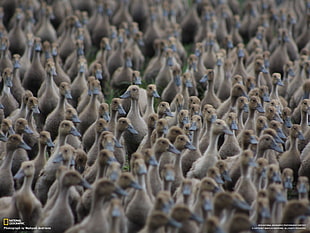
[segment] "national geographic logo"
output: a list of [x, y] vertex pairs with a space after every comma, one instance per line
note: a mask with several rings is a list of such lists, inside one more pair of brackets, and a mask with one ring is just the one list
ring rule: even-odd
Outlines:
[[24, 223], [21, 219], [17, 219], [3, 218], [2, 221], [3, 226], [9, 226], [16, 225], [14, 226], [18, 225], [21, 226], [19, 225], [24, 225]]
[[3, 224], [3, 226], [8, 226], [9, 224], [9, 219], [7, 218], [3, 218], [3, 222], [2, 220]]

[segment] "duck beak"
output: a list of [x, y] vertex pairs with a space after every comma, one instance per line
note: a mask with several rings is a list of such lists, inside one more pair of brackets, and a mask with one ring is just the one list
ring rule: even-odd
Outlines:
[[308, 192], [306, 185], [303, 183], [301, 183], [298, 188], [298, 193], [301, 194], [307, 194]]
[[123, 146], [115, 137], [114, 139], [115, 147], [118, 148], [123, 148]]
[[233, 132], [228, 128], [227, 128], [223, 130], [224, 133], [228, 135], [233, 135]]
[[286, 200], [282, 193], [278, 192], [280, 193], [277, 193], [276, 198], [276, 202], [279, 203], [285, 203], [286, 201]]
[[203, 219], [197, 215], [193, 213], [192, 214], [189, 219], [194, 221], [198, 223], [199, 224], [203, 223]]
[[5, 142], [9, 139], [2, 133], [4, 132], [0, 132], [0, 141]]
[[110, 121], [110, 117], [109, 113], [105, 111], [102, 116], [104, 120], [106, 120], [108, 123]]
[[138, 174], [138, 175], [142, 175], [147, 174], [147, 171], [145, 166], [140, 165], [139, 167]]
[[246, 210], [247, 211], [251, 210], [251, 206], [249, 205], [244, 201], [238, 200], [234, 200], [233, 205], [233, 206], [242, 210]]
[[170, 109], [166, 109], [165, 114], [170, 117], [173, 117], [174, 116]]
[[275, 172], [272, 177], [273, 182], [276, 183], [281, 183], [281, 181], [282, 181], [279, 173], [277, 172]]
[[70, 159], [70, 165], [71, 167], [75, 167], [75, 163], [76, 165], [75, 160], [73, 157]]
[[228, 182], [231, 182], [232, 180], [227, 170], [225, 170], [222, 174], [223, 179]]
[[258, 144], [258, 142], [255, 136], [251, 135], [253, 136], [250, 136], [250, 144], [254, 145]]
[[292, 179], [291, 177], [287, 177], [284, 182], [284, 188], [288, 189], [292, 189], [293, 188]]
[[127, 129], [131, 134], [138, 135], [138, 131], [134, 129], [134, 128], [130, 123], [127, 128]]
[[119, 179], [119, 175], [118, 171], [112, 171], [109, 177], [111, 181], [115, 181], [113, 182], [117, 181], [118, 177]]
[[196, 122], [192, 122], [190, 127], [189, 130], [192, 131], [196, 131], [197, 130], [197, 126]]
[[130, 184], [130, 188], [131, 187], [138, 190], [142, 190], [142, 186], [137, 182], [136, 181], [132, 181]]
[[171, 143], [168, 148], [168, 151], [175, 154], [180, 154], [181, 152], [175, 148]]
[[153, 97], [156, 98], [160, 98], [160, 97], [159, 93], [155, 90], [153, 92]]
[[287, 117], [284, 121], [284, 123], [287, 128], [291, 128], [292, 126], [292, 122], [290, 117]]
[[265, 113], [265, 111], [261, 104], [258, 104], [257, 108], [255, 109], [260, 113]]
[[114, 152], [114, 144], [112, 142], [108, 142], [105, 146], [105, 149], [110, 150], [108, 151]]
[[131, 95], [130, 96], [130, 91], [126, 91], [123, 95], [120, 96], [120, 98], [125, 99], [129, 98]]
[[276, 130], [278, 135], [281, 139], [285, 139], [286, 137], [284, 134], [282, 129], [280, 128], [279, 128]]
[[80, 184], [81, 185], [85, 188], [88, 189], [92, 189], [92, 186], [84, 179], [83, 178]]
[[282, 144], [285, 142], [277, 135], [276, 134], [274, 138], [276, 143], [281, 143]]
[[280, 153], [283, 153], [283, 149], [275, 142], [271, 145], [271, 148], [270, 149], [274, 150]]
[[96, 70], [95, 75], [96, 79], [101, 80], [103, 79], [102, 75], [102, 71], [100, 70]]
[[266, 102], [270, 102], [270, 98], [268, 93], [264, 93], [263, 96], [263, 101]]
[[20, 62], [19, 61], [15, 61], [13, 65], [13, 68], [16, 69], [17, 69], [21, 68]]
[[189, 118], [188, 117], [184, 117], [182, 121], [183, 124], [185, 124], [189, 123]]
[[78, 117], [78, 116], [74, 114], [72, 117], [72, 122], [75, 123], [81, 123], [81, 121]]
[[266, 218], [264, 219], [269, 219], [271, 217], [270, 212], [268, 208], [264, 207], [264, 209], [263, 207], [260, 213], [261, 217]]
[[280, 86], [284, 86], [284, 82], [283, 84], [282, 80], [278, 80], [276, 84]]
[[182, 223], [179, 222], [172, 218], [171, 217], [168, 221], [168, 225], [175, 228], [181, 228], [182, 227]]
[[175, 64], [174, 63], [173, 58], [169, 56], [167, 59], [167, 65], [171, 67]]
[[209, 76], [205, 75], [199, 80], [200, 83], [204, 83], [208, 81], [208, 77]]
[[33, 131], [28, 127], [30, 126], [25, 126], [24, 132], [28, 134], [33, 134]]
[[216, 121], [217, 119], [217, 115], [215, 114], [214, 113], [211, 117], [210, 123], [211, 122], [212, 123]]
[[2, 104], [0, 104], [0, 109], [4, 109], [4, 105]]
[[119, 115], [126, 115], [126, 111], [124, 109], [122, 105], [118, 105], [118, 109], [117, 110]]
[[277, 112], [275, 115], [275, 119], [273, 119], [281, 123], [284, 123], [282, 119]]
[[51, 148], [55, 146], [51, 139], [49, 138], [47, 142], [47, 146]]
[[231, 128], [231, 130], [238, 130], [238, 126], [236, 122], [237, 121], [232, 121]]
[[213, 209], [213, 205], [211, 200], [205, 200], [203, 203], [203, 210], [208, 211], [212, 211]]
[[192, 81], [190, 80], [186, 80], [186, 83], [185, 84], [187, 88], [192, 88], [193, 86]]
[[182, 190], [182, 194], [186, 196], [189, 196], [192, 192], [191, 187], [188, 185], [184, 185]]
[[298, 132], [298, 139], [301, 140], [305, 140], [305, 138], [303, 134], [301, 133], [303, 132]]
[[21, 141], [18, 147], [26, 150], [31, 150], [31, 147], [28, 145], [23, 141]]
[[257, 167], [257, 165], [254, 159], [252, 157], [249, 161], [248, 165], [252, 167]]
[[58, 153], [60, 154], [57, 154], [53, 160], [53, 163], [59, 163], [63, 161], [63, 157], [62, 153]]
[[176, 86], [179, 86], [177, 87], [181, 86], [181, 80], [180, 75], [176, 75], [174, 78], [174, 79]]
[[72, 99], [72, 96], [70, 91], [66, 91], [65, 96], [66, 99]]
[[11, 78], [8, 77], [6, 80], [6, 86], [12, 88], [13, 86], [13, 84]]
[[214, 181], [215, 180], [217, 184], [224, 184], [224, 182], [221, 177], [217, 175], [217, 176], [214, 177]]
[[249, 112], [248, 104], [244, 104], [243, 109], [244, 112], [247, 113]]
[[155, 157], [153, 156], [151, 156], [149, 160], [149, 165], [154, 166], [158, 166], [159, 165]]
[[196, 148], [197, 147], [193, 146], [193, 144], [188, 141], [187, 143], [186, 141], [185, 148], [186, 148], [190, 150], [196, 150]]
[[114, 217], [120, 217], [121, 216], [121, 212], [119, 208], [118, 207], [114, 207], [111, 214], [113, 218]]
[[135, 76], [134, 83], [136, 85], [141, 85], [142, 84], [141, 79], [140, 75], [139, 77], [138, 75], [136, 78]]
[[75, 127], [72, 127], [70, 131], [70, 135], [71, 134], [74, 136], [81, 137], [81, 135]]
[[21, 179], [22, 178], [25, 176], [24, 170], [23, 169], [19, 169], [19, 171], [15, 174], [13, 178], [17, 180]]
[[32, 107], [32, 110], [34, 114], [40, 114], [40, 111], [37, 105], [36, 105]]
[[167, 171], [165, 175], [165, 180], [168, 181], [172, 182], [175, 181], [175, 175], [173, 171]]

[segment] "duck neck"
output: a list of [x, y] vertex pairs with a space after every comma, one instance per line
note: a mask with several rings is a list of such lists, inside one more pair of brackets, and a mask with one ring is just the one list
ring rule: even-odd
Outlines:
[[243, 110], [242, 109], [238, 109], [237, 112], [238, 123], [240, 127], [238, 128], [240, 129], [244, 128], [243, 119]]
[[149, 114], [147, 115], [155, 113], [154, 108], [154, 97], [152, 96], [147, 96], [147, 105], [146, 110], [145, 112]]
[[201, 130], [202, 129], [198, 128], [194, 131], [192, 143], [194, 147], [199, 148], [199, 138], [201, 131]]
[[241, 174], [242, 178], [247, 180], [251, 180], [251, 172], [250, 172], [251, 170], [249, 166], [250, 165], [245, 164], [247, 165], [241, 164]]
[[278, 85], [277, 84], [273, 84], [272, 86], [272, 90], [270, 95], [271, 99], [279, 99], [278, 92]]
[[184, 178], [182, 168], [182, 164], [181, 155], [176, 155], [175, 161], [174, 161], [175, 177], [177, 177], [183, 180]]
[[301, 111], [301, 124], [300, 122], [301, 127], [303, 130], [303, 132], [307, 131], [305, 130], [308, 129], [308, 112], [306, 111]]
[[102, 213], [102, 209], [104, 196], [102, 196], [95, 194], [95, 191], [93, 191], [94, 193], [90, 211], [89, 216], [94, 216], [98, 214], [101, 214]]
[[24, 193], [28, 193], [32, 192], [32, 187], [31, 189], [33, 179], [33, 175], [31, 176], [26, 176], [24, 180], [23, 184], [20, 190]]
[[210, 154], [209, 152], [212, 151], [211, 154], [219, 154], [218, 153], [218, 140], [220, 135], [212, 132], [211, 135], [210, 142], [206, 152], [204, 153], [206, 154]]
[[214, 88], [214, 84], [213, 80], [211, 80], [213, 81], [209, 80], [208, 85], [208, 91], [207, 89], [209, 96], [210, 96], [214, 97], [215, 95]]
[[7, 151], [6, 155], [1, 166], [2, 167], [6, 168], [10, 168], [12, 167], [13, 155], [14, 151]]
[[[137, 180], [139, 184], [142, 188], [142, 190], [140, 190], [145, 192], [146, 190], [145, 175], [138, 175], [137, 178]], [[139, 192], [138, 190], [137, 192]]]
[[45, 157], [46, 151], [46, 147], [47, 147], [45, 143], [41, 143], [41, 141], [38, 146], [38, 154], [36, 158], [34, 159], [42, 161], [45, 165], [46, 161], [46, 155]]
[[3, 93], [7, 95], [11, 95], [11, 88], [9, 87], [5, 84], [4, 83], [3, 89]]
[[[290, 136], [290, 146], [288, 151], [292, 152], [293, 151], [298, 151], [297, 138], [292, 136]], [[297, 155], [296, 153], [292, 153], [293, 155]]]
[[131, 99], [131, 106], [130, 110], [128, 114], [129, 115], [134, 118], [141, 118], [139, 111], [139, 107], [138, 100], [134, 99]]
[[66, 206], [69, 210], [70, 208], [68, 199], [69, 197], [69, 192], [68, 192], [70, 187], [66, 186], [62, 184], [60, 184], [60, 189], [58, 195], [58, 196], [55, 203], [54, 208], [57, 206], [62, 206], [62, 207]]
[[172, 182], [171, 181], [167, 181], [163, 180], [163, 190], [165, 191], [169, 191], [167, 192], [171, 193]]

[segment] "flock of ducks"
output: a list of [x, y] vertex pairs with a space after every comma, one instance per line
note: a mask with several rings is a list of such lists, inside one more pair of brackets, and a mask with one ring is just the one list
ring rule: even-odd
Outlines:
[[[0, 178], [0, 218], [20, 219], [36, 233], [43, 232], [45, 227], [56, 233], [73, 232], [131, 233], [188, 232], [194, 233], [281, 232], [309, 232], [310, 224], [309, 186], [310, 170], [310, 131], [308, 118], [310, 107], [310, 0], [246, 0], [241, 4], [236, 0], [158, 0], [87, 0], [22, 1], [12, 0], [0, 0], [0, 72], [1, 76], [0, 115], [0, 151], [1, 155]], [[280, 229], [286, 224], [293, 224], [289, 230]], [[265, 228], [274, 224], [281, 228]]]

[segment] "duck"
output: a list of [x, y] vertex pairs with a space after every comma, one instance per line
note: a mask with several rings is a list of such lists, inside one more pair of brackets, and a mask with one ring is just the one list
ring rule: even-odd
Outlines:
[[0, 193], [0, 197], [7, 196], [12, 196], [14, 192], [14, 184], [13, 177], [11, 169], [12, 165], [13, 157], [14, 152], [19, 148], [23, 148], [24, 149], [29, 150], [30, 148], [23, 140], [21, 136], [17, 134], [13, 134], [9, 136], [5, 146], [6, 146], [5, 158], [2, 163], [0, 169], [1, 178], [0, 178], [3, 185], [1, 186]]
[[80, 58], [78, 62], [78, 71], [77, 76], [76, 76], [71, 84], [71, 91], [72, 99], [71, 103], [73, 107], [77, 107], [79, 99], [84, 91], [85, 90], [87, 89], [86, 70], [87, 62], [85, 58]]
[[227, 159], [225, 158], [230, 157], [239, 154], [241, 151], [241, 149], [237, 140], [235, 131], [239, 129], [238, 126], [237, 114], [233, 112], [230, 112], [227, 116], [226, 121], [227, 125], [231, 128], [230, 129], [233, 133], [233, 135], [225, 135], [225, 140], [219, 150], [219, 154], [222, 159]]
[[255, 186], [251, 178], [251, 171], [252, 173], [251, 167], [256, 165], [254, 161], [253, 152], [250, 150], [246, 150], [241, 153], [241, 159], [240, 157], [241, 163], [241, 175], [235, 186], [234, 190], [243, 196], [243, 197], [248, 204], [251, 205], [256, 198], [257, 194], [257, 191]]
[[203, 219], [201, 218], [192, 211], [191, 211], [189, 207], [184, 204], [178, 204], [174, 205], [171, 211], [171, 217], [182, 225], [178, 230], [180, 232], [188, 232], [189, 230], [192, 232], [198, 232], [199, 226], [196, 226], [203, 222]]
[[235, 108], [238, 97], [243, 96], [247, 97], [246, 91], [244, 86], [240, 84], [237, 84], [232, 87], [232, 88], [230, 96], [226, 101], [221, 104], [217, 110], [217, 115], [220, 119], [221, 118], [227, 113], [229, 109], [233, 109]]
[[211, 130], [211, 134], [210, 143], [208, 149], [203, 153], [202, 157], [198, 159], [193, 163], [192, 167], [188, 173], [187, 172], [187, 177], [190, 178], [194, 178], [194, 177], [199, 179], [203, 178], [206, 174], [208, 169], [213, 166], [214, 166], [217, 161], [219, 160], [218, 156], [218, 152], [217, 145], [220, 134], [224, 133], [227, 134], [231, 135], [233, 133], [232, 132], [227, 125], [224, 120], [217, 119], [213, 124], [212, 122]]
[[260, 113], [264, 113], [265, 111], [262, 106], [260, 100], [260, 98], [256, 96], [251, 96], [249, 102], [249, 112], [248, 117], [244, 125], [244, 129], [250, 129], [255, 130], [255, 112], [258, 111]]
[[36, 156], [33, 160], [34, 168], [34, 175], [33, 179], [32, 186], [34, 189], [37, 180], [41, 171], [46, 163], [47, 157], [46, 159], [47, 148], [51, 148], [55, 146], [51, 139], [50, 133], [47, 131], [41, 131], [39, 135], [38, 142], [38, 152]]
[[24, 177], [24, 181], [22, 186], [19, 190], [14, 193], [13, 198], [15, 201], [15, 205], [17, 209], [22, 220], [28, 225], [33, 225], [37, 224], [41, 216], [42, 212], [42, 205], [40, 201], [36, 197], [31, 188], [35, 172], [35, 166], [34, 161], [26, 161], [22, 163], [22, 164], [18, 172], [15, 174], [14, 179], [20, 179]]
[[[120, 117], [117, 122], [117, 124], [115, 134], [115, 139], [118, 141], [120, 141], [122, 136], [125, 131], [129, 131], [132, 135], [135, 135], [139, 133], [134, 129], [129, 119], [124, 117]], [[125, 156], [125, 150], [122, 148], [115, 148], [114, 153], [115, 156], [118, 162], [119, 162], [122, 168], [125, 163], [126, 159]]]
[[199, 148], [201, 153], [204, 153], [208, 147], [209, 143], [210, 145], [211, 129], [212, 123], [214, 123], [216, 121], [217, 117], [217, 113], [215, 108], [211, 105], [207, 105], [209, 104], [203, 106], [202, 113], [204, 121], [203, 127], [201, 133], [199, 143]]
[[203, 106], [206, 104], [210, 104], [214, 106], [216, 109], [221, 105], [221, 101], [217, 96], [214, 91], [214, 70], [212, 69], [207, 69], [205, 74], [200, 81], [201, 82], [205, 81], [206, 79], [208, 82], [208, 88], [204, 94], [204, 98], [202, 99], [201, 104]]
[[51, 136], [53, 140], [55, 139], [58, 133], [58, 128], [60, 124], [61, 121], [64, 120], [65, 116], [64, 117], [65, 111], [66, 99], [71, 99], [72, 97], [70, 91], [70, 84], [65, 82], [62, 82], [59, 87], [59, 92], [60, 96], [57, 105], [53, 111], [47, 116], [43, 129], [50, 132]]
[[3, 71], [2, 76], [4, 84], [3, 86], [3, 90], [0, 97], [0, 101], [4, 107], [4, 116], [7, 117], [16, 109], [19, 107], [19, 104], [13, 95], [12, 96], [11, 89], [13, 84], [12, 81], [12, 69], [10, 68], [5, 68]]
[[190, 11], [188, 12], [187, 13], [182, 20], [180, 25], [182, 29], [182, 43], [190, 43], [194, 42], [194, 39], [199, 27], [198, 26], [200, 22], [200, 20], [198, 14], [197, 7], [199, 3], [198, 1], [194, 1]]
[[180, 92], [181, 80], [179, 73], [176, 69], [180, 69], [176, 67], [178, 66], [173, 66], [172, 69], [172, 77], [169, 82], [164, 88], [161, 95], [161, 99], [170, 103], [172, 102], [176, 95], [176, 94]]
[[[101, 133], [103, 129], [104, 130], [109, 130], [114, 133], [115, 133], [115, 129], [112, 128], [112, 124], [111, 121], [114, 121], [114, 114], [112, 110], [112, 115], [110, 118], [109, 109], [109, 105], [106, 103], [101, 103], [98, 109], [98, 113], [96, 121], [91, 124], [87, 129], [82, 136], [82, 140], [83, 148], [84, 149], [88, 152], [91, 148], [94, 143], [95, 145], [96, 137], [97, 133]], [[111, 108], [115, 108], [115, 104], [118, 109], [119, 101], [121, 99], [115, 98], [117, 99], [112, 99]], [[97, 131], [95, 126], [98, 124], [103, 124], [100, 126], [104, 126], [101, 130]], [[123, 110], [121, 106], [119, 111], [122, 113], [119, 115], [123, 114]]]
[[127, 49], [123, 51], [123, 64], [115, 70], [112, 74], [111, 80], [111, 84], [114, 89], [119, 90], [123, 92], [131, 83], [132, 71], [132, 55], [131, 50]]
[[58, 153], [59, 153], [60, 147], [66, 144], [66, 137], [70, 134], [76, 135], [77, 136], [81, 136], [77, 130], [74, 126], [72, 121], [64, 120], [60, 123], [58, 130], [58, 136], [54, 142], [55, 147], [54, 148], [53, 152], [47, 161], [47, 162], [44, 167], [41, 171], [39, 177], [35, 186], [35, 193], [37, 197], [38, 197], [42, 204], [45, 204], [47, 199], [47, 195], [49, 187], [51, 186], [55, 179], [55, 175], [56, 171], [59, 166], [59, 164], [53, 162], [54, 158], [57, 157]]
[[134, 195], [127, 205], [125, 212], [128, 219], [128, 232], [137, 232], [143, 228], [147, 222], [148, 217], [150, 213], [152, 206], [151, 200], [148, 194], [147, 195], [145, 180], [145, 176], [147, 172], [146, 168], [145, 163], [142, 159], [136, 159], [133, 163], [132, 169], [137, 178], [139, 184], [143, 189], [135, 191]]
[[296, 186], [296, 187], [298, 191], [298, 199], [301, 200], [306, 200], [307, 202], [308, 198], [307, 196], [309, 189], [309, 181], [308, 177], [303, 176], [299, 176], [298, 179]]
[[[291, 200], [287, 202], [283, 211], [281, 222], [281, 224], [291, 224], [297, 221], [296, 220], [296, 219], [301, 216], [308, 216], [309, 214], [309, 209], [307, 201], [299, 200]], [[292, 214], [292, 209], [295, 209], [296, 211], [295, 210]]]
[[[111, 229], [111, 222], [108, 221], [109, 216], [107, 214], [103, 209], [104, 204], [105, 200], [110, 198], [114, 193], [121, 195], [126, 195], [126, 192], [119, 187], [111, 181], [105, 178], [100, 178], [94, 185], [92, 192], [92, 198], [91, 209], [89, 215], [87, 216], [79, 223], [66, 230], [67, 233], [79, 232], [82, 230], [94, 232], [108, 232], [109, 229]], [[112, 213], [112, 217], [116, 217], [119, 216], [121, 209], [116, 209]], [[101, 223], [102, 224], [98, 225], [99, 218]], [[113, 202], [116, 199], [112, 199]], [[102, 205], [98, 205], [99, 202]], [[120, 205], [119, 208], [123, 208]]]
[[13, 68], [12, 83], [13, 85], [11, 90], [13, 95], [18, 102], [20, 104], [21, 104], [23, 95], [24, 95], [25, 91], [23, 87], [22, 88], [20, 73], [21, 64], [20, 63], [20, 55], [18, 54], [14, 54], [12, 57]]
[[[71, 107], [67, 107], [65, 111], [65, 120], [68, 120], [73, 122], [75, 127], [76, 126], [81, 122], [81, 121], [78, 116], [78, 115], [77, 111], [73, 108]], [[82, 144], [81, 140], [73, 135], [68, 135], [66, 140], [67, 144], [68, 144], [74, 147], [75, 149], [82, 148]]]
[[45, 78], [46, 73], [40, 59], [40, 55], [42, 50], [41, 39], [35, 36], [34, 41], [34, 53], [31, 64], [28, 70], [25, 72], [24, 77], [22, 81], [22, 85], [26, 90], [30, 90], [36, 97], [39, 89]]
[[51, 113], [55, 108], [56, 107], [60, 97], [59, 96], [59, 90], [54, 81], [53, 81], [56, 74], [55, 71], [55, 65], [52, 61], [48, 61], [46, 65], [46, 72], [45, 79], [43, 83], [38, 92], [39, 100], [39, 108], [41, 111], [41, 113], [38, 117], [39, 127], [42, 128], [43, 123], [46, 119], [49, 113]]
[[134, 136], [131, 134], [127, 132], [125, 132], [123, 136], [126, 149], [129, 156], [129, 158], [131, 154], [136, 151], [144, 137], [147, 133], [147, 126], [145, 122], [141, 116], [139, 112], [138, 102], [139, 100], [139, 87], [135, 85], [130, 85], [132, 86], [129, 86], [126, 92], [120, 97], [124, 99], [129, 98], [131, 99], [131, 106], [130, 110], [127, 115], [127, 117], [131, 122], [131, 123], [136, 130], [137, 130], [138, 134]]
[[42, 14], [40, 18], [41, 19], [41, 23], [39, 28], [36, 31], [36, 36], [41, 38], [43, 42], [45, 41], [49, 41], [50, 43], [55, 42], [56, 42], [57, 38], [56, 31], [50, 21], [53, 14], [53, 8], [44, 4], [42, 6], [43, 9], [41, 13]]
[[172, 49], [169, 48], [164, 51], [163, 56], [164, 56], [163, 65], [159, 71], [159, 72], [155, 78], [155, 83], [158, 90], [159, 94], [163, 94], [162, 93], [164, 89], [168, 84], [171, 79], [173, 80], [172, 68], [174, 64], [174, 57]]
[[90, 90], [91, 96], [89, 102], [85, 107], [79, 114], [79, 119], [80, 117], [81, 122], [77, 127], [81, 134], [84, 134], [89, 127], [98, 119], [98, 112], [99, 106], [98, 97], [101, 92], [100, 80], [95, 79], [91, 81], [90, 86]]
[[[81, 185], [85, 188], [91, 188], [90, 184], [82, 178], [82, 176], [76, 171], [67, 170], [63, 173], [60, 178], [60, 184], [59, 188], [60, 188], [58, 196], [54, 206], [47, 213], [43, 213], [42, 218], [38, 221], [38, 226], [48, 226], [53, 228], [55, 232], [64, 232], [74, 224], [74, 218], [69, 205], [68, 192], [70, 187], [76, 185]], [[36, 232], [38, 233], [42, 230], [37, 229]], [[60, 220], [59, 217], [61, 214], [62, 218]], [[59, 221], [62, 221], [62, 224], [59, 224]]]
[[22, 26], [23, 17], [24, 17], [22, 10], [19, 8], [17, 8], [14, 15], [15, 22], [14, 26], [9, 32], [8, 37], [10, 42], [10, 46], [9, 48], [12, 54], [23, 54], [26, 48], [26, 37], [23, 31]]
[[20, 102], [20, 107], [12, 112], [8, 118], [12, 120], [12, 122], [14, 122], [19, 118], [26, 118], [26, 112], [28, 99], [33, 96], [32, 92], [28, 90], [24, 93], [22, 100], [21, 104]]
[[[293, 170], [294, 174], [294, 179], [297, 180], [298, 172], [301, 166], [301, 170], [303, 169], [302, 167], [306, 164], [305, 160], [302, 164], [301, 162], [300, 153], [297, 147], [297, 139], [303, 140], [304, 138], [300, 125], [294, 124], [290, 130], [290, 148], [288, 148], [288, 150], [281, 154], [279, 160], [279, 164], [282, 171], [285, 168], [290, 168]], [[301, 174], [303, 174], [302, 171]]]
[[[199, 138], [202, 128], [202, 120], [200, 116], [198, 115], [193, 115], [191, 118], [191, 123], [190, 130], [193, 131], [192, 146], [192, 148], [189, 147], [187, 151], [186, 149], [182, 154], [181, 161], [181, 167], [183, 174], [184, 178], [192, 166], [193, 162], [194, 162], [199, 158], [202, 156], [202, 155], [199, 149]], [[177, 162], [175, 159], [175, 163]]]
[[150, 84], [146, 87], [147, 99], [147, 106], [145, 111], [143, 115], [143, 119], [144, 119], [146, 123], [149, 116], [150, 115], [155, 113], [154, 106], [154, 98], [158, 98], [160, 97], [157, 91], [156, 85], [154, 84]]

